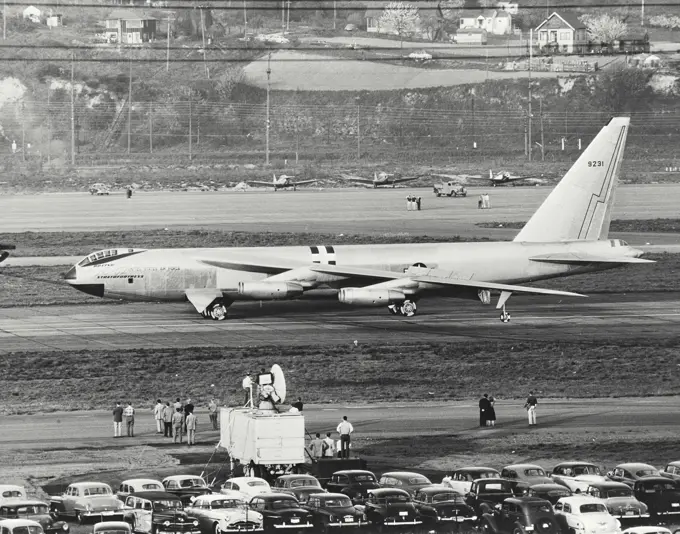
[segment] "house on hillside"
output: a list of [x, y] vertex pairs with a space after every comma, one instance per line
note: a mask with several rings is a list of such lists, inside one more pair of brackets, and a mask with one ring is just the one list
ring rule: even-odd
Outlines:
[[481, 29], [490, 34], [497, 35], [506, 35], [511, 33], [512, 29], [512, 18], [510, 12], [499, 9], [486, 9], [482, 10], [473, 10], [465, 11], [460, 18], [459, 28], [462, 30], [473, 29]]
[[35, 23], [41, 23], [42, 11], [34, 6], [27, 6], [23, 11], [23, 18]]
[[61, 14], [51, 14], [46, 17], [46, 25], [50, 28], [58, 27], [63, 25], [63, 18]]
[[649, 35], [646, 29], [641, 27], [629, 27], [625, 34], [611, 44], [614, 52], [641, 53], [650, 53], [650, 46]]
[[140, 11], [134, 10], [114, 10], [107, 16], [105, 33], [107, 42], [111, 43], [128, 44], [139, 44], [155, 40], [157, 31], [158, 20]]
[[586, 26], [579, 20], [577, 16], [571, 13], [561, 13], [553, 12], [550, 16], [541, 23], [534, 31], [536, 45], [541, 49], [547, 49], [553, 52], [584, 54], [588, 48], [588, 39]]
[[496, 8], [502, 11], [506, 11], [508, 13], [512, 15], [518, 15], [519, 9], [519, 5], [515, 2], [500, 1], [496, 3]]
[[487, 34], [486, 30], [478, 28], [468, 28], [466, 29], [459, 29], [455, 35], [454, 40], [457, 44], [472, 45], [487, 45]]

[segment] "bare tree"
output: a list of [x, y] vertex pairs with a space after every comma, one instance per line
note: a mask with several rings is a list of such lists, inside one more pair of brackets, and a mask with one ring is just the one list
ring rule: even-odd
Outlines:
[[391, 1], [385, 8], [379, 20], [380, 27], [393, 31], [400, 37], [400, 47], [403, 48], [403, 39], [405, 35], [416, 30], [418, 19], [418, 8], [410, 4], [396, 1]]
[[608, 14], [604, 14], [597, 16], [586, 15], [580, 16], [581, 20], [586, 26], [588, 34], [592, 41], [608, 45], [609, 46], [616, 40], [623, 36], [627, 31], [627, 25], [622, 21]]
[[459, 20], [462, 10], [465, 5], [465, 0], [442, 0], [439, 4], [439, 10], [441, 15], [445, 20], [454, 22], [456, 26], [459, 26]]

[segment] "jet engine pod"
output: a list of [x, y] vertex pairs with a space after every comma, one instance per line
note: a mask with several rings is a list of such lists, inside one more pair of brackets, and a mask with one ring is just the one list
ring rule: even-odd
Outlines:
[[339, 301], [348, 304], [352, 304], [370, 306], [386, 306], [395, 303], [402, 303], [406, 298], [405, 294], [399, 291], [387, 289], [344, 288], [340, 290], [338, 297]]
[[278, 281], [263, 281], [261, 282], [239, 282], [238, 289], [238, 294], [248, 298], [268, 300], [292, 298], [303, 294], [303, 287], [297, 283]]

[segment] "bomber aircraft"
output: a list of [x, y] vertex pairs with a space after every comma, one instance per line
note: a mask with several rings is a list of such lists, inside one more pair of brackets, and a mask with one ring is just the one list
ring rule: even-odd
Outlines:
[[419, 176], [407, 177], [399, 177], [393, 173], [379, 172], [375, 171], [373, 179], [344, 173], [339, 174], [342, 179], [371, 186], [374, 188], [381, 186], [391, 186], [394, 188], [396, 184], [415, 180], [419, 178]]
[[507, 323], [506, 302], [513, 293], [571, 296], [584, 296], [569, 292], [525, 286], [520, 284], [651, 261], [640, 258], [642, 252], [619, 240], [608, 239], [612, 204], [630, 122], [628, 117], [615, 117], [602, 129], [522, 229], [512, 242], [436, 243], [408, 244], [231, 248], [158, 249], [119, 248], [92, 253], [71, 268], [64, 277], [74, 288], [99, 297], [148, 301], [189, 301], [203, 316], [217, 320], [225, 319], [231, 302], [243, 300], [294, 299], [316, 289], [335, 289], [340, 301], [347, 304], [386, 307], [393, 315], [412, 316], [416, 313], [416, 303], [428, 296], [449, 296], [479, 300], [484, 304], [491, 303], [491, 292], [500, 292], [496, 308], [501, 310], [500, 319]]
[[294, 181], [295, 176], [291, 176], [283, 174], [277, 178], [275, 174], [273, 174], [273, 182], [255, 181], [249, 181], [246, 183], [250, 184], [273, 187], [276, 192], [279, 189], [283, 189], [292, 187], [296, 191], [297, 186], [312, 183], [317, 181], [315, 180]]

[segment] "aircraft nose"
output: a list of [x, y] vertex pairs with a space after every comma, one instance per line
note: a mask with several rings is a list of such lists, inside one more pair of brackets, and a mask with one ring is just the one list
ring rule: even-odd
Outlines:
[[65, 273], [64, 278], [66, 280], [76, 280], [77, 278], [76, 266], [74, 265]]

